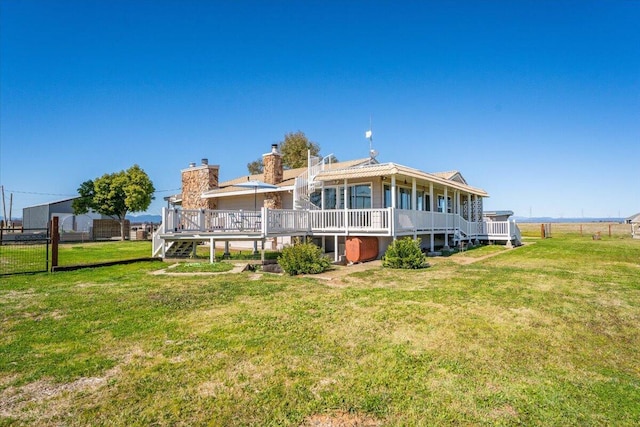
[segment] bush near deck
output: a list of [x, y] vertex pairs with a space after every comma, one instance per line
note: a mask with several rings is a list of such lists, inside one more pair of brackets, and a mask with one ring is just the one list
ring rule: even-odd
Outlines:
[[148, 275], [158, 264], [145, 263], [53, 274], [3, 277], [0, 295], [0, 425], [313, 425], [314, 421], [346, 418], [363, 420], [363, 425], [638, 425], [640, 421], [640, 242], [631, 239], [594, 241], [583, 238], [556, 236], [470, 264], [456, 263], [457, 253], [422, 270], [373, 269], [333, 281], [249, 273], [185, 277]]

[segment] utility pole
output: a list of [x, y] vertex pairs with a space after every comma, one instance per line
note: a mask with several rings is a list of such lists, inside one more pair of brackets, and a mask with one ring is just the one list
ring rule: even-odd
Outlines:
[[0, 186], [0, 188], [2, 195], [3, 214], [3, 222], [6, 226], [7, 220], [6, 212], [5, 197], [4, 190], [4, 186]]

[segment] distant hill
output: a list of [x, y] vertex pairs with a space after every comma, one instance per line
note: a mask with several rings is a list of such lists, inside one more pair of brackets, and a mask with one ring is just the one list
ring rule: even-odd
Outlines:
[[162, 216], [160, 215], [140, 215], [136, 216], [132, 215], [127, 215], [126, 218], [127, 219], [132, 223], [161, 223], [162, 221]]
[[514, 216], [513, 218], [516, 222], [525, 223], [579, 223], [602, 222], [624, 222], [624, 218], [613, 217], [597, 218], [592, 218], [588, 217], [582, 218], [564, 218], [542, 217], [522, 217]]

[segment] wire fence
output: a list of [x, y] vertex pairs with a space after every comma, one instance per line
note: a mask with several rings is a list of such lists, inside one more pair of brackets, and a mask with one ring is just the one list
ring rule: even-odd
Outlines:
[[631, 237], [632, 233], [631, 225], [622, 223], [612, 222], [559, 223], [527, 223], [521, 222], [517, 224], [523, 236], [530, 237], [541, 237], [541, 225], [545, 226], [547, 237], [566, 235], [581, 236], [586, 238], [605, 237], [618, 238]]
[[48, 231], [45, 227], [44, 229], [25, 229], [21, 232], [9, 231], [0, 229], [0, 275], [6, 275], [22, 273], [27, 273], [44, 272], [48, 271], [49, 259], [49, 248], [50, 240]]

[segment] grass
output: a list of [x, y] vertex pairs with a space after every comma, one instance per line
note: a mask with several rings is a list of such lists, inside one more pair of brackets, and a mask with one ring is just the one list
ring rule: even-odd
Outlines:
[[454, 257], [493, 254], [494, 249], [480, 248], [439, 260], [426, 270], [401, 271], [378, 268], [331, 281], [251, 273], [177, 277], [147, 274], [158, 264], [143, 263], [61, 273], [5, 277], [0, 289], [0, 425], [318, 425], [314, 420], [359, 420], [364, 425], [639, 425], [640, 413], [640, 241], [605, 237], [601, 240], [557, 235], [514, 250], [505, 250], [470, 264], [458, 264]]
[[150, 257], [152, 250], [150, 241], [108, 241], [106, 242], [68, 243], [63, 243], [59, 244], [59, 265], [69, 265], [88, 264], [101, 262], [123, 260], [139, 258]]

